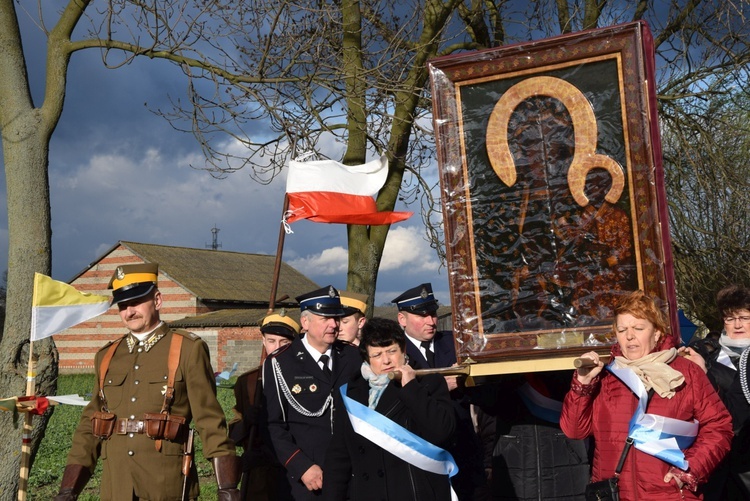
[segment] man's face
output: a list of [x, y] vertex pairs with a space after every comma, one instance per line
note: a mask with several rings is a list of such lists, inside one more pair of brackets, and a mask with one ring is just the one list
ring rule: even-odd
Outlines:
[[436, 332], [437, 321], [437, 317], [436, 313], [420, 314], [404, 312], [398, 312], [398, 318], [399, 324], [403, 327], [406, 334], [419, 341], [431, 341]]
[[364, 326], [366, 319], [363, 315], [357, 313], [341, 318], [337, 339], [351, 343], [357, 343], [360, 329]]
[[339, 326], [339, 317], [326, 317], [314, 314], [305, 314], [300, 317], [301, 326], [306, 332], [306, 337], [310, 345], [323, 354], [331, 345], [335, 341]]
[[156, 327], [160, 320], [159, 311], [162, 304], [161, 292], [157, 290], [143, 297], [118, 303], [119, 314], [124, 324], [132, 333], [137, 334], [148, 332]]
[[262, 339], [263, 345], [267, 354], [273, 353], [273, 352], [282, 347], [291, 343], [292, 341], [287, 337], [275, 334], [267, 333], [262, 335]]

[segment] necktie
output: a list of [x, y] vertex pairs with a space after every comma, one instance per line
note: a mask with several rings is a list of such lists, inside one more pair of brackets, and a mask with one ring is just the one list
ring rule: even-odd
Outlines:
[[435, 366], [434, 353], [430, 348], [431, 344], [431, 341], [422, 341], [421, 344], [425, 351], [425, 356], [428, 364], [431, 368]]
[[322, 369], [324, 374], [327, 376], [331, 376], [331, 370], [328, 365], [329, 357], [329, 356], [324, 354], [320, 356], [319, 361], [322, 365]]

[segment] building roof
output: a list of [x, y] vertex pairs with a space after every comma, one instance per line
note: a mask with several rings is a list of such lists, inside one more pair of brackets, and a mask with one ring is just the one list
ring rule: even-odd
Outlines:
[[[174, 321], [169, 321], [170, 327], [183, 328], [212, 328], [260, 326], [262, 319], [267, 315], [267, 308], [260, 308], [250, 309], [242, 308], [240, 309], [225, 309], [194, 316], [187, 317]], [[290, 316], [297, 321], [299, 320], [298, 309], [290, 309]]]
[[[260, 326], [262, 320], [267, 313], [267, 309], [252, 309], [238, 308], [221, 310], [184, 318], [169, 322], [171, 327], [186, 328], [239, 327], [254, 326]], [[388, 305], [386, 306], [375, 306], [374, 311], [374, 316], [397, 320], [398, 312], [396, 306]], [[450, 315], [451, 311], [449, 306], [439, 306], [438, 315], [440, 323], [447, 317], [446, 329], [450, 329]], [[295, 307], [286, 310], [291, 318], [299, 321], [299, 310]]]
[[[121, 241], [117, 245], [122, 245], [146, 262], [159, 263], [160, 271], [191, 293], [204, 303], [217, 302], [228, 303], [268, 305], [270, 301], [270, 293], [275, 263], [275, 255], [255, 254], [218, 250], [192, 248]], [[281, 265], [276, 296], [278, 305], [296, 305], [295, 297], [316, 289], [320, 286], [283, 261]], [[284, 295], [288, 296], [287, 300], [279, 301]]]

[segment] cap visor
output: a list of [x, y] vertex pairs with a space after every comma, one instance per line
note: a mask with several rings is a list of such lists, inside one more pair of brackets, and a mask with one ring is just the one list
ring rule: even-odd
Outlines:
[[136, 285], [125, 290], [117, 290], [113, 292], [112, 305], [122, 302], [129, 301], [143, 297], [149, 294], [155, 288], [155, 284], [151, 283], [145, 283]]

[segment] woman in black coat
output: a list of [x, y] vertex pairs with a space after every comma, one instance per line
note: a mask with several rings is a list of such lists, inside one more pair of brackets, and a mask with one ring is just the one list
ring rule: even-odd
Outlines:
[[[406, 338], [397, 322], [374, 317], [362, 328], [362, 338], [359, 348], [364, 360], [361, 372], [346, 387], [346, 396], [375, 411], [386, 418], [414, 433], [431, 444], [443, 448], [449, 443], [455, 428], [455, 417], [445, 379], [438, 375], [428, 375], [417, 378], [413, 370], [406, 362], [405, 350]], [[356, 432], [346, 408], [341, 392], [335, 394], [334, 434], [326, 455], [323, 471], [323, 497], [328, 500], [437, 500], [450, 500], [451, 492], [448, 475], [430, 472], [401, 459], [382, 447], [383, 443], [375, 443]], [[388, 373], [394, 371], [401, 372], [401, 381], [389, 380]]]

